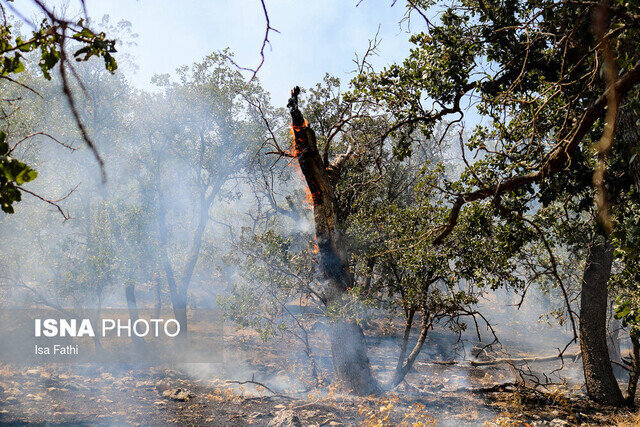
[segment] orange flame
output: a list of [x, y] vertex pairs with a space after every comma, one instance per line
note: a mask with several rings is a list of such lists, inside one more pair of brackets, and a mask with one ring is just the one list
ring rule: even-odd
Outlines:
[[305, 201], [308, 205], [309, 209], [310, 209], [314, 206], [314, 202], [313, 195], [306, 185], [304, 188], [305, 194]]
[[[289, 128], [292, 138], [292, 145], [291, 149], [287, 152], [290, 156], [294, 158], [298, 158], [300, 154], [300, 150], [297, 143], [298, 141], [295, 135], [296, 132], [300, 132], [309, 125], [308, 121], [305, 118], [303, 126], [295, 126], [291, 123]], [[303, 186], [305, 193], [305, 201], [308, 207], [308, 209], [312, 209], [314, 205], [313, 195], [306, 184], [303, 174], [298, 165], [296, 165], [295, 169], [304, 182]]]
[[293, 157], [298, 158], [300, 154], [299, 148], [297, 144], [297, 139], [294, 132], [300, 132], [309, 125], [308, 121], [305, 118], [303, 126], [295, 126], [292, 124], [290, 124], [289, 130], [292, 137], [292, 145], [291, 149], [287, 153]]

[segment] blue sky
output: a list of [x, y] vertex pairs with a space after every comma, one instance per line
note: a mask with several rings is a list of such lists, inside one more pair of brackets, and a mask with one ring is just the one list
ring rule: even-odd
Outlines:
[[[392, 7], [392, 0], [358, 0], [265, 0], [272, 26], [281, 32], [270, 34], [271, 49], [267, 48], [265, 62], [258, 76], [262, 84], [271, 94], [273, 106], [285, 106], [293, 85], [310, 87], [321, 81], [326, 72], [340, 78], [345, 86], [353, 75], [355, 52], [363, 54], [379, 27], [380, 55], [371, 59], [375, 68], [379, 69], [388, 64], [402, 61], [408, 54], [410, 47], [408, 30], [415, 32], [424, 30], [424, 22], [415, 14], [409, 29], [407, 22], [399, 24], [406, 12], [405, 2], [400, 0]], [[260, 52], [265, 30], [265, 20], [260, 0], [86, 0], [89, 16], [98, 24], [104, 15], [109, 15], [112, 24], [123, 19], [132, 23], [132, 31], [138, 34], [135, 46], [123, 46], [119, 50], [133, 57], [138, 69], [135, 75], [131, 69], [122, 67], [124, 73], [135, 86], [148, 90], [155, 89], [150, 81], [154, 74], [174, 73], [175, 68], [202, 60], [206, 55], [229, 47], [235, 54], [236, 61], [240, 66], [255, 67], [260, 61]], [[65, 10], [66, 16], [81, 17], [80, 0], [46, 0], [47, 5], [55, 5], [57, 10]], [[467, 130], [481, 121], [474, 107], [466, 113]], [[31, 1], [22, 0], [19, 6], [24, 15], [33, 16], [37, 12]]]
[[[381, 54], [373, 61], [377, 67], [404, 58], [410, 48], [405, 24], [401, 30], [399, 23], [405, 11], [403, 1], [391, 7], [391, 0], [364, 0], [358, 7], [356, 0], [266, 0], [272, 26], [281, 31], [270, 35], [272, 48], [266, 50], [266, 61], [259, 74], [263, 86], [271, 93], [274, 104], [283, 104], [288, 96], [289, 89], [296, 84], [308, 87], [321, 80], [327, 71], [347, 82], [354, 67], [353, 60], [355, 52], [363, 53], [380, 24]], [[150, 89], [150, 78], [157, 73], [171, 73], [179, 66], [192, 63], [199, 60], [209, 53], [229, 47], [235, 53], [237, 61], [241, 66], [254, 67], [260, 62], [259, 51], [264, 37], [265, 23], [260, 0], [197, 0], [187, 1], [165, 0], [87, 0], [87, 6], [91, 17], [98, 21], [105, 14], [110, 15], [112, 23], [123, 19], [132, 22], [134, 32], [138, 33], [137, 45], [124, 49], [132, 54], [139, 69], [135, 75], [127, 75], [135, 86]], [[78, 6], [71, 1], [69, 11]], [[413, 29], [417, 30], [420, 23], [416, 22]]]

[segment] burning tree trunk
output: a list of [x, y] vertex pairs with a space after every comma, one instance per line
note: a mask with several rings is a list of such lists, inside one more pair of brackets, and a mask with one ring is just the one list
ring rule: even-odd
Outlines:
[[613, 248], [608, 240], [603, 236], [596, 234], [589, 250], [582, 282], [582, 289], [579, 322], [580, 320], [580, 342], [587, 393], [591, 399], [599, 403], [614, 405], [622, 405], [624, 400], [612, 368], [607, 345], [607, 333], [606, 329], [607, 303], [608, 290], [607, 285], [610, 275], [613, 259]]
[[[315, 229], [320, 258], [320, 264], [326, 276], [325, 297], [327, 306], [342, 306], [347, 290], [353, 285], [353, 277], [349, 269], [348, 261], [349, 257], [345, 247], [341, 230], [338, 224], [334, 188], [335, 171], [339, 169], [340, 163], [325, 164], [317, 148], [315, 133], [309, 126], [298, 107], [298, 97], [300, 89], [296, 87], [292, 92], [288, 105], [292, 119], [292, 125], [294, 136], [294, 152], [312, 197]], [[356, 394], [366, 395], [380, 392], [379, 385], [373, 377], [367, 353], [365, 338], [361, 328], [355, 321], [339, 318], [332, 322], [330, 335], [332, 356], [336, 378]], [[337, 162], [344, 161], [342, 156]]]

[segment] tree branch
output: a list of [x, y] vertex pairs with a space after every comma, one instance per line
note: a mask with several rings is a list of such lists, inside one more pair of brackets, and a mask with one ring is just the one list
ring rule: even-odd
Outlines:
[[557, 145], [555, 149], [549, 153], [546, 160], [537, 171], [522, 175], [509, 178], [492, 186], [483, 188], [464, 194], [458, 195], [451, 209], [447, 223], [441, 227], [441, 231], [432, 242], [436, 245], [441, 244], [452, 231], [456, 224], [462, 207], [467, 203], [501, 195], [506, 192], [511, 191], [532, 183], [538, 182], [559, 172], [570, 158], [570, 154], [574, 151], [595, 122], [602, 114], [612, 90], [620, 100], [640, 81], [640, 61], [617, 81], [614, 86], [610, 87], [584, 112], [580, 121], [570, 136]]

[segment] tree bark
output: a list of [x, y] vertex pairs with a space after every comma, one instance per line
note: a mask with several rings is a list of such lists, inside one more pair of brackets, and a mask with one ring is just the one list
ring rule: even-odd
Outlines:
[[396, 372], [392, 381], [392, 387], [398, 384], [395, 379], [402, 368], [408, 347], [408, 344], [411, 332], [413, 321], [415, 315], [416, 309], [412, 307], [407, 310], [406, 315], [405, 326], [401, 348], [398, 358], [395, 371]]
[[424, 311], [423, 310], [420, 334], [417, 341], [408, 357], [406, 362], [404, 363], [404, 357], [398, 361], [399, 365], [396, 369], [392, 384], [394, 386], [398, 385], [405, 377], [414, 365], [415, 361], [420, 353], [426, 339], [430, 325], [430, 316], [428, 312]]
[[635, 406], [635, 399], [637, 387], [638, 380], [640, 377], [640, 336], [631, 333], [630, 337], [632, 344], [631, 367], [631, 371], [629, 377], [629, 381], [627, 391], [627, 395], [626, 400], [628, 405]]
[[579, 321], [580, 325], [580, 341], [586, 387], [588, 396], [593, 400], [599, 403], [619, 406], [625, 403], [612, 368], [607, 345], [607, 285], [609, 280], [613, 258], [613, 248], [608, 240], [604, 236], [596, 234], [592, 242], [587, 258], [582, 283], [581, 301]]
[[[294, 133], [294, 152], [312, 197], [315, 229], [320, 258], [320, 264], [326, 278], [324, 291], [327, 306], [340, 307], [344, 305], [344, 296], [353, 283], [353, 278], [348, 265], [349, 257], [344, 244], [341, 230], [338, 224], [334, 187], [329, 171], [331, 165], [325, 164], [318, 150], [314, 131], [308, 125], [298, 107], [299, 88], [295, 87], [288, 104], [292, 120], [292, 126]], [[336, 379], [354, 393], [360, 395], [376, 394], [380, 392], [380, 388], [371, 371], [364, 334], [361, 327], [354, 321], [344, 317], [332, 320], [330, 327], [331, 348]]]

